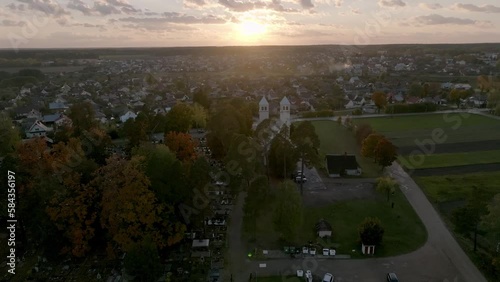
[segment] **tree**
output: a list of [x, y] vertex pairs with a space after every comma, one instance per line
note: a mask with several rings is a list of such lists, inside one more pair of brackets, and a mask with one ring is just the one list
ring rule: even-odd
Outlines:
[[369, 124], [364, 123], [359, 125], [358, 125], [355, 133], [358, 144], [361, 145], [364, 139], [374, 132], [372, 128]]
[[167, 133], [171, 131], [180, 132], [186, 133], [190, 129], [193, 122], [193, 109], [185, 103], [181, 103], [175, 105], [167, 114], [165, 133]]
[[374, 153], [374, 158], [377, 163], [381, 166], [383, 167], [390, 166], [397, 158], [397, 147], [393, 145], [390, 141], [385, 138], [381, 138], [383, 139], [380, 139], [375, 148]]
[[257, 144], [249, 137], [241, 134], [234, 134], [226, 156], [224, 159], [226, 167], [231, 167], [232, 172], [233, 176], [239, 175], [242, 179], [246, 181], [248, 186], [250, 185], [250, 181], [253, 177], [259, 163], [257, 157], [261, 154], [258, 150]]
[[395, 191], [399, 188], [399, 184], [393, 179], [388, 177], [381, 177], [377, 179], [376, 184], [376, 190], [379, 192], [388, 194], [387, 195], [387, 201], [389, 201], [390, 197], [391, 194], [395, 193]]
[[382, 135], [376, 133], [372, 133], [362, 141], [362, 145], [361, 152], [364, 157], [373, 158], [375, 158], [375, 150], [380, 140], [384, 138]]
[[204, 128], [206, 127], [207, 119], [207, 112], [205, 108], [199, 104], [197, 103], [195, 103], [192, 108], [193, 112], [193, 126], [196, 128]]
[[76, 103], [69, 108], [69, 112], [68, 117], [72, 120], [73, 134], [74, 137], [80, 137], [84, 131], [88, 131], [96, 125], [95, 117], [95, 113], [91, 103], [89, 102], [84, 102], [80, 103]]
[[186, 133], [176, 132], [170, 132], [165, 135], [165, 144], [170, 150], [176, 154], [177, 159], [183, 162], [190, 162], [195, 160], [197, 156], [195, 148], [196, 148], [196, 143], [192, 139], [191, 135]]
[[289, 242], [293, 243], [297, 239], [298, 231], [302, 226], [303, 216], [303, 211], [302, 200], [294, 183], [289, 180], [284, 181], [278, 189], [278, 194], [279, 196], [276, 203], [276, 208], [274, 212], [274, 225], [276, 232], [278, 232], [282, 238]]
[[244, 223], [243, 225], [245, 230], [252, 235], [255, 240], [255, 235], [257, 226], [257, 222], [259, 218], [262, 214], [265, 206], [268, 199], [269, 189], [268, 178], [262, 175], [255, 178], [251, 183], [249, 187], [243, 210], [244, 210]]
[[207, 94], [208, 90], [203, 88], [200, 88], [196, 90], [193, 95], [193, 102], [199, 104], [208, 110], [210, 107], [211, 102]]
[[452, 89], [448, 95], [448, 100], [451, 102], [456, 104], [457, 106], [457, 108], [459, 108], [461, 103], [461, 100], [467, 98], [469, 95], [470, 94], [466, 91], [464, 90]]
[[379, 245], [382, 241], [384, 233], [384, 229], [381, 224], [380, 220], [378, 218], [374, 218], [366, 217], [360, 225], [358, 229], [359, 234], [361, 241], [364, 245]]
[[419, 83], [413, 83], [410, 85], [409, 92], [409, 96], [418, 97], [422, 98], [425, 96], [426, 92], [425, 88]]
[[153, 282], [157, 281], [162, 272], [162, 266], [157, 248], [153, 240], [148, 236], [141, 241], [133, 244], [128, 252], [125, 257], [124, 262], [124, 266], [128, 274], [133, 275], [139, 281], [149, 282]]
[[493, 199], [488, 205], [486, 214], [481, 218], [481, 226], [491, 233], [494, 234], [500, 234], [500, 194], [496, 194]]
[[281, 132], [275, 136], [271, 142], [270, 146], [269, 155], [269, 167], [271, 172], [275, 175], [279, 177], [287, 178], [287, 172], [290, 173], [295, 169], [298, 158], [296, 151], [291, 141], [286, 138], [288, 129], [284, 127]]
[[4, 112], [0, 114], [0, 156], [4, 156], [13, 152], [14, 152], [21, 139], [18, 130], [14, 126], [9, 116]]
[[138, 146], [142, 142], [147, 141], [149, 138], [147, 130], [149, 125], [145, 118], [137, 120], [129, 119], [125, 122], [123, 126], [123, 130], [125, 135], [129, 141], [128, 146], [128, 150]]
[[384, 92], [379, 91], [372, 93], [372, 99], [377, 107], [378, 109], [379, 114], [381, 112], [379, 111], [387, 105], [387, 98]]
[[[212, 156], [216, 159], [222, 159], [226, 155], [233, 137], [233, 134], [241, 134], [246, 136], [250, 136], [252, 132], [251, 128], [252, 120], [252, 115], [247, 111], [243, 111], [230, 104], [226, 103], [217, 107], [210, 117], [207, 126], [209, 132], [207, 135], [207, 143], [212, 152]], [[238, 107], [243, 106], [237, 105]]]
[[113, 157], [107, 160], [106, 166], [102, 167], [96, 172], [93, 184], [102, 195], [100, 220], [101, 226], [107, 233], [110, 240], [108, 243], [108, 253], [112, 258], [116, 253], [116, 247], [126, 252], [130, 250], [134, 242], [140, 241], [149, 235], [154, 240], [158, 247], [162, 248], [168, 243], [164, 240], [161, 227], [169, 222], [163, 222], [160, 216], [163, 210], [162, 206], [158, 204], [154, 193], [148, 189], [150, 182], [147, 176], [141, 171], [140, 167], [142, 159], [138, 157], [134, 157], [129, 161], [117, 157]]
[[[316, 165], [320, 163], [319, 151], [320, 141], [318, 136], [316, 133], [315, 128], [310, 121], [306, 121], [300, 123], [297, 127], [291, 134], [291, 139], [296, 151], [296, 155], [300, 156], [301, 160], [301, 171], [304, 171], [304, 163], [307, 162]], [[303, 193], [303, 181], [300, 182], [301, 194]]]

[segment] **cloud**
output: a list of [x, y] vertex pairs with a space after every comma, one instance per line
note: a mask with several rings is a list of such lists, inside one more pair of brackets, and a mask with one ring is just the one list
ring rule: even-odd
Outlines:
[[5, 19], [1, 21], [0, 22], [0, 26], [13, 27], [20, 27], [26, 25], [26, 22], [24, 21], [17, 21]]
[[70, 9], [76, 10], [81, 12], [85, 15], [89, 16], [89, 15], [93, 14], [94, 10], [81, 0], [72, 0], [67, 4], [67, 8]]
[[420, 3], [419, 6], [420, 7], [424, 9], [434, 10], [443, 8], [443, 6], [441, 4], [437, 3]]
[[299, 0], [299, 4], [305, 9], [309, 9], [314, 8], [314, 3], [313, 5], [312, 0]]
[[454, 8], [461, 10], [463, 10], [473, 12], [493, 13], [500, 13], [500, 7], [492, 5], [487, 5], [479, 6], [472, 4], [464, 4], [458, 3], [454, 5]]
[[133, 6], [122, 0], [115, 0], [95, 1], [92, 7], [87, 4], [81, 0], [70, 0], [67, 5], [67, 8], [75, 10], [82, 12], [85, 16], [91, 16], [117, 14], [136, 14], [142, 11], [133, 7]]
[[146, 18], [133, 17], [121, 18], [117, 20], [121, 22], [138, 23], [153, 23], [160, 24], [165, 23], [188, 24], [223, 24], [227, 22], [227, 20], [218, 16], [210, 15], [199, 17], [173, 12], [166, 12], [160, 15], [164, 17]]
[[466, 18], [449, 17], [445, 17], [437, 14], [433, 14], [426, 16], [420, 16], [415, 18], [415, 22], [420, 25], [473, 25], [483, 27], [492, 27], [491, 22], [478, 21]]
[[11, 10], [16, 11], [24, 11], [26, 10], [26, 6], [24, 4], [20, 4], [16, 5], [15, 3], [11, 3], [5, 6]]
[[[245, 12], [253, 10], [272, 10], [278, 12], [285, 12], [292, 13], [299, 12], [298, 10], [290, 8], [286, 8], [281, 4], [281, 0], [273, 0], [269, 3], [261, 1], [250, 2], [233, 0], [218, 0], [218, 3], [223, 6], [227, 9], [234, 12]], [[310, 0], [300, 0], [306, 2], [310, 2]]]
[[357, 14], [355, 15], [360, 14], [361, 14], [361, 12], [359, 8], [353, 8], [351, 7], [350, 12], [353, 14]]
[[384, 7], [402, 7], [406, 6], [406, 3], [401, 0], [379, 0], [378, 3], [379, 6]]
[[205, 0], [184, 0], [184, 4], [193, 4], [199, 6], [203, 6], [207, 4]]
[[17, 0], [18, 2], [25, 3], [27, 7], [25, 8], [28, 10], [39, 11], [44, 13], [50, 16], [59, 17], [66, 15], [69, 15], [70, 13], [61, 7], [56, 1], [52, 0]]
[[335, 6], [338, 7], [342, 6], [343, 2], [343, 0], [335, 0]]

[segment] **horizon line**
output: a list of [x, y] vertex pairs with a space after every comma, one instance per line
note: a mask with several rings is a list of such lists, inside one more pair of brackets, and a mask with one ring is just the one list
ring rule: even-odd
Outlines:
[[11, 50], [15, 51], [32, 50], [71, 50], [94, 49], [151, 49], [184, 48], [236, 48], [267, 47], [309, 47], [332, 46], [357, 46], [361, 47], [368, 46], [393, 46], [416, 45], [428, 46], [435, 45], [484, 45], [488, 44], [492, 45], [496, 44], [500, 44], [500, 42], [496, 42], [454, 43], [397, 43], [375, 44], [332, 44], [328, 43], [322, 44], [315, 44], [277, 45], [269, 44], [271, 45], [191, 45], [169, 46], [137, 46], [133, 47], [113, 46], [103, 47], [105, 46], [97, 47], [42, 47], [20, 48], [0, 48], [0, 51], [7, 51]]

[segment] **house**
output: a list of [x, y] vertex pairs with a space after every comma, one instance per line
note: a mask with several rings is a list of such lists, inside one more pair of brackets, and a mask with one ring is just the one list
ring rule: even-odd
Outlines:
[[57, 102], [52, 102], [54, 103], [49, 103], [49, 109], [52, 111], [63, 111], [69, 108], [63, 103]]
[[209, 250], [210, 240], [208, 239], [194, 239], [192, 243], [192, 252], [191, 256], [194, 257], [202, 258], [206, 257], [210, 257], [210, 248]]
[[47, 133], [52, 131], [51, 129], [44, 125], [41, 121], [37, 120], [25, 131], [27, 138], [41, 137], [43, 136], [44, 138], [47, 134]]
[[362, 174], [362, 171], [357, 162], [355, 155], [341, 154], [327, 154], [326, 157], [326, 163], [329, 177], [340, 177], [344, 175], [353, 176], [358, 176]]
[[332, 235], [332, 229], [331, 224], [326, 221], [323, 219], [321, 219], [315, 226], [318, 237], [322, 238], [327, 237], [331, 237]]
[[121, 116], [120, 117], [121, 122], [124, 123], [128, 120], [130, 119], [134, 119], [138, 116], [136, 114], [131, 111], [127, 111], [126, 113]]

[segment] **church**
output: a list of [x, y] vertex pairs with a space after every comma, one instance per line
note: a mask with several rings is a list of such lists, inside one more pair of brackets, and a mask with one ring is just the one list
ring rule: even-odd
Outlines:
[[[279, 106], [279, 114], [280, 118], [279, 121], [281, 125], [285, 124], [290, 127], [291, 121], [291, 104], [287, 97], [286, 96], [280, 101]], [[269, 119], [270, 113], [270, 105], [268, 101], [265, 97], [262, 97], [262, 98], [259, 103], [259, 123], [267, 119]]]

